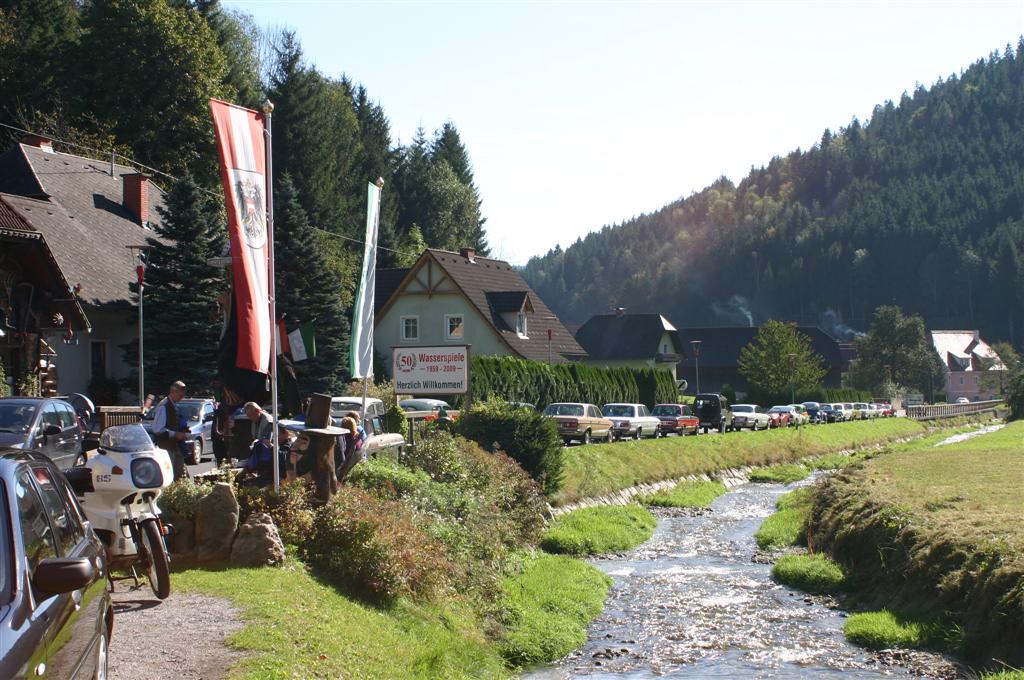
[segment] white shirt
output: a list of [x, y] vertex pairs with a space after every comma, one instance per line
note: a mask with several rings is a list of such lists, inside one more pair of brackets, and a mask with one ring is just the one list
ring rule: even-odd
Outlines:
[[165, 433], [174, 436], [177, 432], [177, 424], [173, 424], [174, 428], [168, 427], [166, 420], [166, 406], [169, 396], [160, 401], [156, 407], [152, 428], [155, 437]]

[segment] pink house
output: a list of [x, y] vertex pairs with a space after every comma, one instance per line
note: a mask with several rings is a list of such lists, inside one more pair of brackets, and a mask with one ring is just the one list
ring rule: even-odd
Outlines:
[[972, 401], [992, 399], [999, 393], [1000, 380], [985, 379], [985, 373], [989, 371], [1004, 371], [1005, 368], [994, 350], [981, 339], [978, 330], [937, 330], [930, 333], [933, 346], [945, 368], [945, 391], [948, 401], [953, 402], [962, 396]]

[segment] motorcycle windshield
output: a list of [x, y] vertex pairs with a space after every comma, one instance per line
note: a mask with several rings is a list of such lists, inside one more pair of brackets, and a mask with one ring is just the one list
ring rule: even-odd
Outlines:
[[100, 448], [110, 451], [121, 452], [134, 452], [151, 451], [153, 448], [152, 439], [141, 424], [130, 424], [110, 427], [103, 431], [100, 441]]

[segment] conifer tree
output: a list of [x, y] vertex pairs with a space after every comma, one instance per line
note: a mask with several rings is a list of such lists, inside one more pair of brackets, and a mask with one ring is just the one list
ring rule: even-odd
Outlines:
[[315, 332], [316, 358], [294, 364], [302, 395], [318, 392], [335, 395], [342, 393], [348, 378], [348, 343], [350, 327], [342, 306], [342, 283], [332, 275], [329, 264], [317, 246], [316, 233], [299, 201], [295, 187], [289, 174], [279, 175], [275, 192], [275, 231], [274, 236], [277, 309], [284, 317], [287, 330], [293, 330], [303, 323], [311, 324]]
[[[197, 186], [189, 177], [175, 182], [165, 199], [165, 207], [157, 207], [161, 220], [154, 228], [160, 239], [149, 238], [144, 293], [145, 378], [147, 391], [163, 394], [172, 381], [183, 380], [192, 394], [211, 394], [217, 372], [216, 359], [221, 322], [216, 313], [218, 296], [224, 289], [223, 271], [208, 265], [206, 260], [222, 253], [226, 242], [223, 217], [218, 200]], [[137, 361], [137, 345], [133, 343], [126, 351], [126, 362], [133, 366]]]

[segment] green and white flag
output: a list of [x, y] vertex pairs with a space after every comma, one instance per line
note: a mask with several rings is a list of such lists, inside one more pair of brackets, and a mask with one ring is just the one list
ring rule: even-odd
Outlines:
[[382, 181], [378, 179], [378, 185], [368, 184], [368, 205], [365, 244], [361, 275], [354, 306], [351, 336], [350, 359], [350, 373], [352, 378], [365, 378], [373, 375], [373, 348], [376, 256], [380, 201]]
[[315, 336], [313, 326], [310, 324], [302, 324], [299, 328], [287, 334], [288, 344], [293, 361], [298, 362], [314, 358], [316, 355]]

